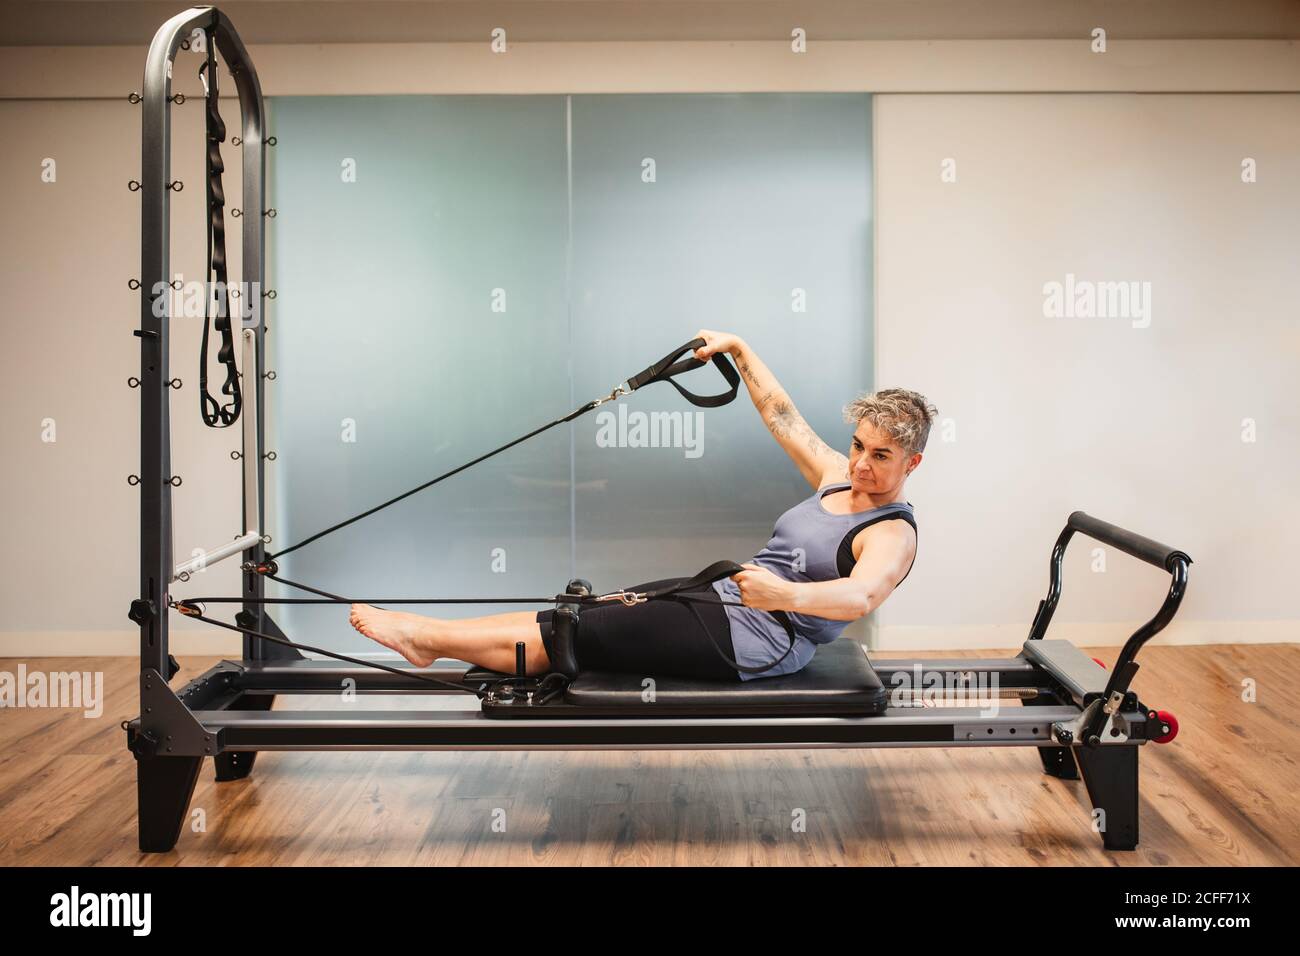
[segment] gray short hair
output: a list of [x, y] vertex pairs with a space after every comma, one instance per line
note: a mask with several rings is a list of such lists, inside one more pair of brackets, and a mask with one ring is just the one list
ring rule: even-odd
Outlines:
[[844, 408], [844, 421], [856, 425], [865, 419], [888, 435], [903, 448], [908, 456], [925, 450], [931, 425], [938, 413], [937, 408], [918, 392], [893, 388], [863, 394]]

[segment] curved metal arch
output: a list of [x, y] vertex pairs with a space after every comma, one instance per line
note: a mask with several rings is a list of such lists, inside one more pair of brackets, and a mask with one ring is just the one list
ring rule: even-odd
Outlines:
[[[140, 276], [141, 404], [141, 559], [140, 598], [154, 608], [141, 622], [141, 668], [168, 674], [168, 628], [166, 597], [170, 583], [178, 576], [173, 554], [172, 487], [164, 482], [171, 471], [169, 368], [170, 190], [172, 85], [174, 66], [183, 41], [198, 29], [211, 36], [235, 83], [241, 108], [242, 166], [242, 208], [259, 213], [243, 217], [241, 278], [251, 294], [241, 297], [241, 338], [246, 400], [242, 433], [242, 521], [245, 541], [257, 534], [256, 544], [243, 552], [245, 562], [261, 562], [264, 552], [264, 435], [265, 330], [262, 320], [265, 254], [265, 105], [257, 73], [248, 52], [230, 20], [216, 6], [193, 7], [167, 20], [154, 35], [147, 54], [141, 101], [141, 263]], [[262, 598], [263, 582], [254, 575], [246, 576], [245, 593], [249, 598]], [[245, 646], [245, 658], [258, 658], [260, 648]], [[251, 605], [244, 610], [262, 619], [262, 607]]]

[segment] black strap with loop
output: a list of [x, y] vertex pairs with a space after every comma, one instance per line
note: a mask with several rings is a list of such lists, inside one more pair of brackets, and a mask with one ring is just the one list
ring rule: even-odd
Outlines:
[[[200, 356], [199, 385], [201, 418], [207, 426], [221, 428], [230, 426], [238, 420], [242, 407], [242, 396], [235, 356], [235, 346], [229, 306], [224, 215], [225, 200], [222, 179], [224, 168], [220, 147], [226, 136], [225, 126], [218, 109], [218, 75], [213, 36], [209, 33], [207, 37], [207, 57], [199, 72], [205, 87], [207, 152], [206, 157], [207, 184], [206, 189], [208, 219], [204, 317]], [[222, 338], [217, 357], [225, 369], [225, 380], [221, 387], [221, 394], [230, 398], [224, 406], [208, 392], [208, 347], [210, 322]]]
[[656, 381], [667, 381], [688, 401], [699, 407], [721, 407], [733, 401], [738, 393], [740, 378], [734, 367], [720, 354], [712, 355], [712, 362], [719, 370], [730, 386], [727, 392], [712, 396], [698, 396], [688, 391], [675, 380], [675, 376], [702, 366], [707, 362], [694, 357], [678, 361], [679, 357], [704, 345], [704, 340], [696, 338], [628, 380], [626, 384], [628, 393]]

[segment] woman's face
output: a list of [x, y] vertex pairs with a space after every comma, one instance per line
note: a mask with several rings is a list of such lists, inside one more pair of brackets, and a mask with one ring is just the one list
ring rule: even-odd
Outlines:
[[897, 491], [907, 476], [920, 463], [922, 456], [920, 452], [905, 458], [904, 450], [884, 432], [864, 419], [859, 425], [853, 436], [849, 453], [848, 477], [854, 491], [876, 494], [889, 494]]

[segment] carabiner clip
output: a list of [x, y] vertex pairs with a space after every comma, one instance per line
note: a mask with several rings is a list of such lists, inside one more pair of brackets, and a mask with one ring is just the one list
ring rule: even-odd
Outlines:
[[624, 382], [614, 388], [609, 396], [599, 399], [594, 402], [593, 407], [597, 407], [608, 402], [614, 401], [625, 395], [630, 394], [630, 390], [626, 387], [628, 383]]
[[170, 602], [172, 607], [179, 611], [184, 616], [198, 617], [207, 612], [206, 608], [199, 602], [184, 600], [177, 601], [173, 599]]
[[644, 594], [625, 590], [621, 590], [596, 597], [596, 601], [604, 601], [619, 600], [626, 606], [634, 606], [639, 603], [644, 603], [648, 600]]

